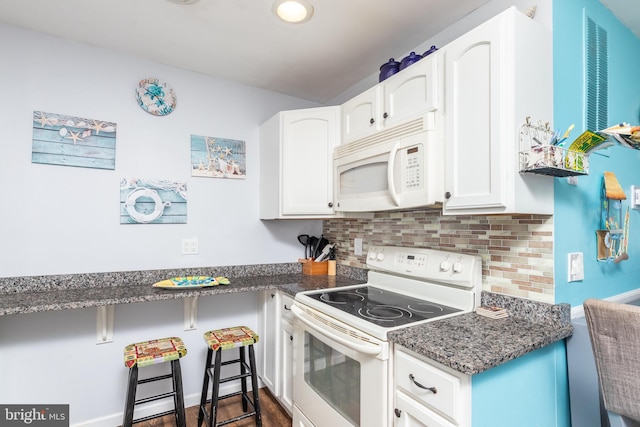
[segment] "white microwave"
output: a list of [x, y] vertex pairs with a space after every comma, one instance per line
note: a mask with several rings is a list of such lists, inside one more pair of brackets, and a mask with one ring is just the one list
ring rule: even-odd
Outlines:
[[368, 212], [405, 209], [421, 207], [441, 207], [443, 199], [444, 183], [442, 138], [437, 125], [437, 112], [430, 112], [416, 119], [357, 141], [336, 147], [334, 154], [335, 210], [346, 212]]

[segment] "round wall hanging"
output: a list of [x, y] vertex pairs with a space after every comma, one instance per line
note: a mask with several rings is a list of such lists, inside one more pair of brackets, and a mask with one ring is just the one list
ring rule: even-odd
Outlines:
[[140, 81], [136, 90], [136, 96], [138, 103], [142, 109], [151, 114], [158, 116], [163, 116], [169, 114], [175, 109], [176, 103], [176, 96], [173, 90], [169, 85], [154, 78], [148, 78]]

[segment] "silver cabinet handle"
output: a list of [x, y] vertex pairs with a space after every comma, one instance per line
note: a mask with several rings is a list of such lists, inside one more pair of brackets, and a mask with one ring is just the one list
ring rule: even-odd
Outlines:
[[428, 390], [432, 392], [433, 394], [437, 394], [437, 389], [434, 387], [427, 387], [423, 385], [416, 381], [414, 376], [413, 374], [409, 374], [409, 379], [418, 387], [422, 389]]

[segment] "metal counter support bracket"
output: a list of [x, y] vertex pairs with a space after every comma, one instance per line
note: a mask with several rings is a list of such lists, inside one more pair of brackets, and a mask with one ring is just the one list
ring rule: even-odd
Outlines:
[[197, 306], [198, 296], [184, 298], [184, 329], [185, 331], [198, 329], [196, 328], [197, 318]]
[[114, 318], [114, 305], [108, 305], [106, 306], [101, 306], [97, 307], [96, 321], [97, 343], [98, 344], [113, 342]]

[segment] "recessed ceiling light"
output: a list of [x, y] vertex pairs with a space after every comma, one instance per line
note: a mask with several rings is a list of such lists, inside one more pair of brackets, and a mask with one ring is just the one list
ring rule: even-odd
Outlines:
[[308, 0], [276, 0], [273, 7], [273, 11], [278, 17], [286, 22], [293, 23], [301, 23], [309, 20], [313, 14], [314, 8]]

